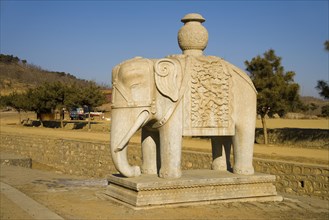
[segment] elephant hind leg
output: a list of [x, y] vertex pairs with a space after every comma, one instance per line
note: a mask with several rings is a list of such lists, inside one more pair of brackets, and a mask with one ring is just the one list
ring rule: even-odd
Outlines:
[[[223, 136], [221, 137], [213, 137], [211, 138], [212, 150], [212, 158], [213, 156], [212, 169], [215, 170], [224, 171], [228, 171], [232, 172], [233, 171], [230, 160], [230, 155], [232, 144], [232, 137], [230, 136]], [[223, 153], [223, 149], [224, 147], [224, 151]]]
[[255, 129], [251, 126], [246, 125], [241, 127], [240, 127], [236, 130], [236, 134], [233, 139], [234, 159], [234, 167], [233, 172], [237, 174], [250, 175], [254, 174], [253, 159], [254, 136]]
[[156, 131], [147, 130], [149, 129], [145, 127], [143, 128], [142, 129], [142, 163], [141, 170], [142, 168], [142, 173], [147, 174], [157, 174], [157, 173], [160, 168], [160, 161], [159, 154], [160, 156], [159, 147], [160, 144], [159, 139], [159, 133]]

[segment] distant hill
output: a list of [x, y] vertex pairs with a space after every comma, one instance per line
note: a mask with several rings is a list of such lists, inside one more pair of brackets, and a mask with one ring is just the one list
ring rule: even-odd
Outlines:
[[27, 90], [27, 89], [36, 87], [36, 86], [46, 82], [55, 82], [57, 81], [70, 84], [75, 83], [82, 85], [86, 84], [88, 82], [85, 80], [76, 78], [75, 76], [69, 73], [62, 72], [48, 71], [41, 68], [35, 65], [27, 63], [27, 61], [11, 55], [0, 54], [0, 95], [7, 95], [14, 91], [18, 92], [22, 92]]
[[320, 106], [324, 106], [322, 105], [328, 104], [328, 101], [322, 100], [324, 99], [317, 98], [310, 96], [303, 96], [302, 95], [301, 100], [304, 104], [309, 104], [313, 103], [318, 105]]
[[[328, 105], [328, 101], [321, 99], [309, 96], [302, 96], [300, 99], [303, 104], [309, 106], [309, 110], [307, 112], [303, 112], [306, 114], [313, 115], [319, 115], [321, 114], [321, 110], [322, 106], [327, 105]], [[315, 109], [312, 110], [311, 107], [313, 105]]]

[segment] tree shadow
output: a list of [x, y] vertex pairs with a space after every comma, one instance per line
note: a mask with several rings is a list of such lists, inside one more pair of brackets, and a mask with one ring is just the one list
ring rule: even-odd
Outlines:
[[[38, 120], [25, 120], [21, 123], [25, 126], [30, 127], [38, 127], [42, 126], [46, 128], [61, 128], [61, 121], [57, 120], [46, 120], [42, 121]], [[77, 130], [85, 128], [88, 124], [88, 121], [63, 121], [63, 127], [64, 127], [69, 124], [73, 124], [73, 125], [72, 129]], [[93, 124], [97, 124], [97, 122], [90, 122], [91, 126]]]
[[[289, 144], [305, 142], [305, 143], [316, 142], [321, 142], [328, 143], [323, 146], [329, 146], [329, 130], [327, 129], [314, 129], [292, 128], [280, 128], [278, 129], [268, 129], [268, 133], [269, 143], [276, 144], [280, 144], [284, 143]], [[255, 142], [258, 143], [263, 143], [263, 130], [262, 128], [258, 128], [256, 129]]]
[[42, 121], [42, 123], [43, 127], [50, 128], [61, 128], [61, 122], [59, 121]]
[[74, 122], [73, 129], [78, 130], [78, 129], [82, 129], [87, 126], [88, 123], [86, 122]]

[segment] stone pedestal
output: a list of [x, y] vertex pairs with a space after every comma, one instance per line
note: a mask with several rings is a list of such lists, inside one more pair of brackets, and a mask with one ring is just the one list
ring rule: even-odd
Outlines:
[[201, 204], [207, 204], [219, 202], [250, 201], [281, 201], [282, 197], [277, 195], [276, 189], [274, 185], [275, 180], [275, 176], [266, 174], [257, 173], [253, 175], [249, 176], [233, 174], [228, 172], [222, 172], [210, 170], [190, 170], [184, 171], [181, 178], [169, 180], [160, 178], [155, 175], [144, 175], [134, 178], [127, 178], [117, 175], [108, 176], [109, 185], [106, 194], [115, 200], [136, 209], [144, 209], [158, 207], [186, 205]]

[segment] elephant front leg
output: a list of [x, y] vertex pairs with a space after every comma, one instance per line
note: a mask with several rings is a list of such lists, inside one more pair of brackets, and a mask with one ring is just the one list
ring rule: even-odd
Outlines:
[[160, 135], [160, 146], [161, 164], [161, 168], [159, 174], [160, 177], [165, 178], [180, 178], [182, 174], [181, 169], [181, 159], [182, 137], [182, 130], [181, 113], [181, 109], [179, 108], [166, 124], [159, 129]]
[[156, 131], [147, 130], [149, 129], [145, 127], [142, 130], [142, 165], [141, 169], [143, 174], [157, 174], [160, 165], [159, 150], [159, 133]]

